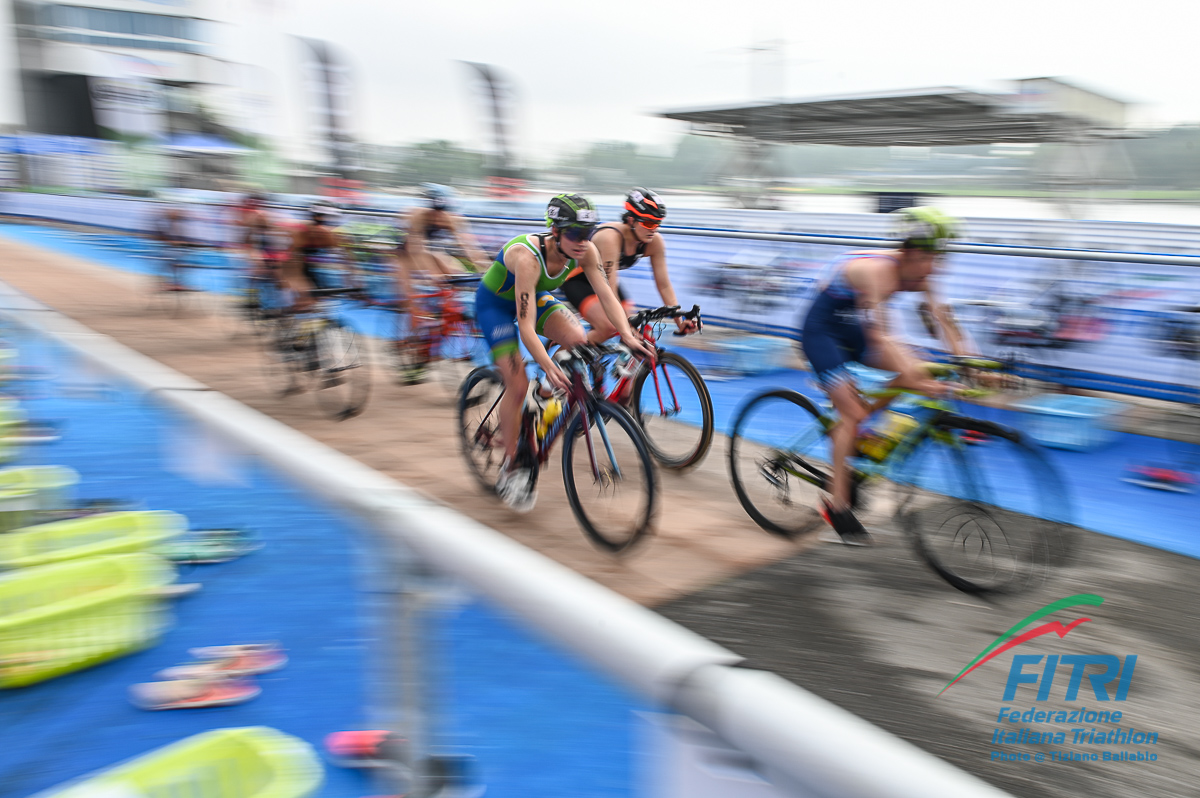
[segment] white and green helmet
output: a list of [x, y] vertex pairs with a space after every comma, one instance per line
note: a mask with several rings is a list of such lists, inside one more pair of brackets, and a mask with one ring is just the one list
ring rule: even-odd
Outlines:
[[895, 219], [895, 230], [893, 238], [900, 240], [904, 247], [940, 253], [945, 251], [949, 241], [958, 235], [959, 225], [958, 220], [933, 207], [925, 206], [899, 209], [892, 214]]
[[559, 194], [551, 199], [548, 205], [545, 218], [547, 226], [553, 229], [568, 227], [593, 227], [599, 224], [600, 219], [596, 207], [588, 198], [575, 194]]

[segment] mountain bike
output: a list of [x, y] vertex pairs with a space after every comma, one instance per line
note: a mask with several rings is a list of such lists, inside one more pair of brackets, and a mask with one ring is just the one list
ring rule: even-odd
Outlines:
[[352, 288], [314, 289], [310, 295], [323, 300], [305, 312], [284, 311], [274, 317], [266, 337], [267, 375], [279, 396], [286, 397], [310, 388], [314, 390], [318, 404], [327, 415], [339, 421], [358, 415], [365, 409], [370, 389], [370, 377], [357, 334], [338, 317], [333, 298], [346, 300], [363, 297], [359, 289]]
[[[894, 523], [908, 535], [918, 554], [942, 579], [963, 592], [1013, 592], [1030, 584], [1051, 566], [1065, 563], [1069, 550], [1070, 501], [1064, 484], [1041, 450], [1018, 431], [993, 421], [963, 415], [950, 402], [892, 388], [863, 394], [881, 404], [906, 393], [906, 404], [887, 411], [892, 437], [870, 436], [859, 439], [859, 454], [848, 461], [852, 472], [852, 505], [862, 511], [871, 486], [891, 485]], [[814, 508], [830, 484], [832, 456], [828, 433], [839, 421], [835, 415], [821, 410], [807, 395], [779, 388], [753, 396], [737, 413], [730, 437], [728, 457], [733, 486], [743, 508], [762, 529], [790, 539], [821, 524]], [[974, 371], [997, 371], [1002, 363], [974, 358], [953, 358], [948, 364], [927, 364], [931, 374], [945, 378]], [[959, 394], [976, 398], [987, 392], [971, 388]]]
[[641, 425], [652, 455], [664, 468], [684, 470], [699, 464], [706, 456], [711, 446], [714, 432], [714, 414], [711, 396], [699, 371], [686, 358], [657, 344], [665, 321], [678, 317], [697, 322], [698, 330], [702, 328], [699, 305], [687, 312], [681, 314], [678, 306], [644, 310], [630, 317], [631, 328], [639, 331], [646, 342], [655, 345], [656, 357], [651, 361], [641, 357], [632, 357], [627, 350], [613, 362], [612, 373], [615, 383], [606, 398], [624, 406]]
[[464, 378], [480, 362], [484, 362], [487, 349], [485, 341], [473, 325], [473, 291], [481, 278], [476, 274], [447, 276], [443, 284], [426, 288], [410, 297], [411, 316], [403, 312], [397, 302], [379, 305], [391, 313], [384, 344], [385, 359], [390, 370], [405, 384], [421, 383], [430, 373], [449, 392], [455, 395]]
[[[518, 467], [532, 469], [534, 481], [548, 461], [555, 442], [562, 437], [562, 474], [569, 504], [586, 537], [597, 547], [612, 554], [628, 551], [651, 532], [657, 503], [657, 481], [653, 460], [640, 427], [623, 407], [601, 397], [603, 370], [600, 358], [617, 351], [583, 344], [558, 361], [571, 379], [572, 387], [563, 400], [551, 399], [546, 408], [531, 407], [529, 401], [523, 411], [516, 456]], [[462, 385], [458, 408], [460, 445], [472, 473], [484, 489], [492, 492], [505, 456], [500, 430], [499, 405], [505, 388], [500, 374], [494, 367], [480, 367], [471, 372]]]

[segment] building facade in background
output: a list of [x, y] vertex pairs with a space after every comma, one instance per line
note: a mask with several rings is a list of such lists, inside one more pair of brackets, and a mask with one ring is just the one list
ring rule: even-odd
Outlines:
[[[140, 165], [153, 155], [173, 176], [167, 183], [199, 188], [224, 187], [244, 181], [249, 160], [268, 158], [300, 176], [346, 172], [346, 152], [352, 149], [348, 121], [349, 71], [338, 66], [336, 86], [327, 79], [313, 81], [313, 42], [289, 35], [286, 5], [248, 0], [89, 0], [85, 2], [57, 2], [49, 0], [0, 0], [0, 132], [23, 135], [7, 149], [56, 162], [114, 151], [102, 143], [84, 144], [84, 140], [122, 142], [125, 152], [137, 151]], [[33, 183], [44, 184], [39, 175], [25, 175]], [[43, 137], [70, 137], [49, 144]]]

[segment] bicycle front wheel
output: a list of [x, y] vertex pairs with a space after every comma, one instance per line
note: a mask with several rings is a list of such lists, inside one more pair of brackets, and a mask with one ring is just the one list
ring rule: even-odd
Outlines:
[[907, 457], [890, 467], [886, 476], [897, 485], [898, 499], [895, 516], [900, 527], [910, 534], [917, 552], [936, 573], [954, 587], [968, 593], [1015, 592], [1040, 582], [1051, 567], [1066, 562], [1071, 549], [1070, 504], [1065, 485], [1044, 455], [1015, 430], [987, 421], [948, 414], [936, 420], [927, 438]]
[[749, 516], [764, 530], [788, 539], [813, 530], [822, 522], [816, 507], [830, 472], [831, 453], [820, 411], [811, 400], [796, 391], [780, 389], [766, 392], [754, 397], [741, 408], [734, 422], [729, 442], [728, 456], [731, 479], [738, 500]]
[[417, 318], [412, 318], [407, 314], [396, 311], [392, 313], [391, 337], [383, 343], [387, 347], [385, 357], [390, 371], [401, 384], [411, 385], [423, 382], [430, 359], [430, 339], [432, 331], [427, 321]]
[[456, 396], [466, 376], [478, 365], [486, 361], [486, 343], [481, 335], [467, 322], [457, 322], [446, 326], [436, 347], [436, 357], [431, 364], [435, 379], [450, 396]]
[[334, 320], [330, 320], [318, 331], [316, 339], [316, 355], [318, 368], [315, 375], [317, 400], [323, 411], [332, 418], [339, 421], [359, 415], [365, 408], [370, 391], [370, 374], [362, 355], [358, 338], [352, 329]]
[[272, 321], [260, 343], [265, 356], [264, 373], [268, 388], [275, 397], [283, 398], [305, 390], [305, 375], [312, 371], [315, 359], [311, 339], [301, 336], [297, 322], [292, 316], [280, 316]]
[[654, 369], [643, 368], [638, 375], [632, 391], [630, 405], [642, 427], [652, 455], [666, 468], [682, 470], [698, 465], [706, 456], [711, 446], [714, 432], [714, 417], [711, 397], [701, 375], [688, 360], [672, 352], [659, 353]]
[[657, 501], [657, 487], [653, 461], [639, 426], [623, 408], [608, 401], [596, 401], [589, 410], [586, 430], [583, 413], [576, 413], [568, 424], [564, 437], [562, 461], [563, 477], [568, 500], [579, 524], [590, 541], [599, 548], [610, 553], [621, 553], [629, 550], [651, 532]]
[[485, 491], [493, 492], [503, 463], [504, 451], [500, 435], [500, 402], [505, 390], [502, 378], [497, 370], [491, 367], [480, 367], [471, 372], [463, 382], [460, 391], [458, 406], [458, 432], [462, 454], [466, 459], [474, 477]]

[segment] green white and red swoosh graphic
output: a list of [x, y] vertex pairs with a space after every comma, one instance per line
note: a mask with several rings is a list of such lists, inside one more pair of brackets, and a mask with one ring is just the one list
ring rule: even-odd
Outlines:
[[1061, 638], [1082, 623], [1090, 621], [1090, 618], [1079, 618], [1065, 625], [1057, 621], [1048, 622], [1022, 633], [1021, 630], [1044, 617], [1061, 609], [1084, 605], [1101, 605], [1105, 599], [1095, 594], [1077, 594], [1046, 605], [1023, 619], [997, 638], [978, 655], [953, 679], [939, 691], [938, 695], [961, 680], [968, 674], [997, 656], [1021, 644], [1051, 632], [1055, 633]]

